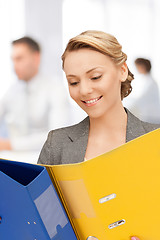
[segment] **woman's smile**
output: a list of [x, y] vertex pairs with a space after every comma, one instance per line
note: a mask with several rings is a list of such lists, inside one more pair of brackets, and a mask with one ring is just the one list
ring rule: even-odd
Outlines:
[[103, 96], [99, 96], [101, 97], [94, 98], [87, 100], [81, 100], [86, 106], [90, 107], [97, 104], [99, 101]]

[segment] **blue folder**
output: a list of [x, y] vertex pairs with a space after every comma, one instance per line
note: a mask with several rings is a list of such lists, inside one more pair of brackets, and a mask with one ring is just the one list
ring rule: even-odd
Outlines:
[[41, 166], [18, 162], [0, 159], [0, 239], [3, 240], [69, 240], [77, 240], [77, 239], [62, 205], [45, 167]]

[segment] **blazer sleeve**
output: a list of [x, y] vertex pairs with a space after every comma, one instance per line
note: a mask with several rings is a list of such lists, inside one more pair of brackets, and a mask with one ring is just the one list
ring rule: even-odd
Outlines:
[[57, 165], [61, 164], [61, 151], [62, 147], [61, 134], [62, 136], [60, 129], [58, 130], [53, 130], [49, 132], [48, 137], [40, 153], [40, 155], [37, 163], [39, 164], [52, 165]]

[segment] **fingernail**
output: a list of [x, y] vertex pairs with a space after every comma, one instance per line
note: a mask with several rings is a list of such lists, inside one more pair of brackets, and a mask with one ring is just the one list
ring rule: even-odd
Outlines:
[[134, 237], [131, 237], [131, 240], [138, 240]]

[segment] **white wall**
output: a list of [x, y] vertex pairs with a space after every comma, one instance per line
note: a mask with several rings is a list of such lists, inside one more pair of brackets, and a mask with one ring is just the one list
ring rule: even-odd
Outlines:
[[57, 76], [60, 80], [62, 79], [61, 62], [60, 57], [62, 53], [62, 0], [25, 0], [25, 20], [26, 34], [36, 39], [40, 44], [42, 48], [42, 64], [41, 64], [43, 72], [49, 75]]
[[25, 30], [25, 25], [24, 4], [24, 0], [0, 0], [0, 28], [1, 32], [0, 45], [0, 98], [3, 97], [3, 96], [10, 85], [15, 79], [12, 68], [12, 64], [10, 58], [10, 52], [11, 42], [12, 40], [20, 37], [24, 34]]

